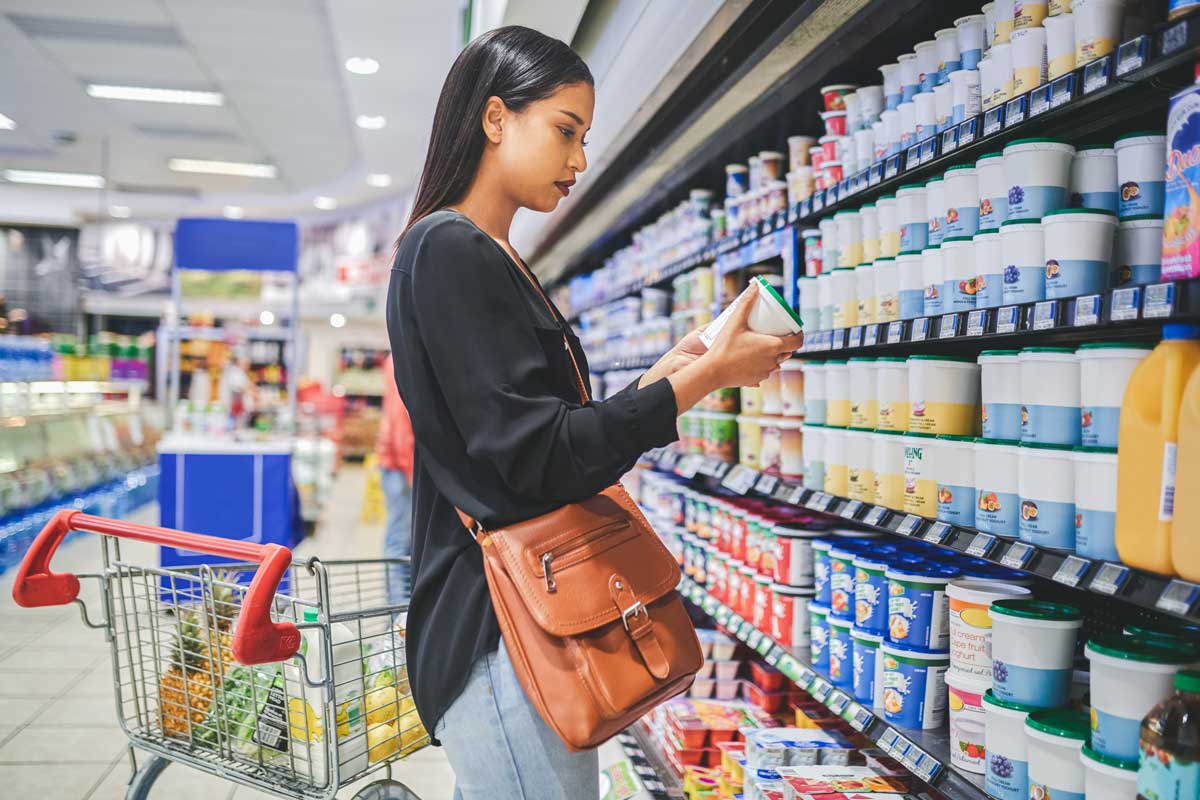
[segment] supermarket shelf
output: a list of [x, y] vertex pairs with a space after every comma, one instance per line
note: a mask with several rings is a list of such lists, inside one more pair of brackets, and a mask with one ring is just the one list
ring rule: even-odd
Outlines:
[[616, 370], [648, 369], [661, 359], [663, 354], [655, 356], [648, 356], [599, 362], [589, 365], [591, 373], [598, 373]]
[[800, 354], [836, 352], [841, 356], [904, 354], [941, 352], [959, 353], [997, 347], [1082, 343], [1104, 338], [1160, 338], [1162, 323], [1200, 319], [1200, 278], [1120, 288], [1078, 297], [948, 313], [943, 315], [818, 332], [808, 336]]
[[787, 649], [715, 598], [696, 582], [685, 576], [678, 587], [681, 595], [710, 616], [796, 684], [900, 762], [914, 774], [956, 800], [984, 800], [983, 776], [960, 772], [950, 765], [950, 744], [948, 730], [915, 730], [892, 725], [876, 715], [873, 709], [863, 706], [842, 690], [834, 687], [825, 676], [818, 673], [808, 664], [789, 653]]
[[0, 394], [112, 394], [142, 392], [148, 390], [148, 382], [139, 380], [86, 381], [70, 380], [50, 380], [48, 381], [34, 381], [0, 382]]
[[677, 800], [685, 797], [682, 786], [682, 782], [667, 762], [658, 745], [639, 722], [627, 729], [616, 737], [625, 754], [630, 760], [638, 777], [647, 793], [657, 800]]
[[652, 271], [648, 274], [619, 288], [611, 295], [602, 300], [586, 305], [578, 309], [572, 309], [569, 320], [572, 324], [578, 321], [582, 314], [641, 292], [645, 288], [655, 287], [665, 284], [679, 275], [701, 265], [712, 262], [716, 258], [717, 246], [710, 244], [692, 253], [684, 256]]
[[1009, 568], [1022, 570], [1065, 587], [1123, 601], [1146, 609], [1200, 623], [1200, 585], [1135, 569], [1121, 564], [1088, 559], [964, 527], [894, 511], [881, 506], [819, 492], [740, 465], [730, 465], [715, 458], [696, 455], [682, 455], [670, 447], [656, 455], [657, 468], [688, 478], [704, 475], [726, 491], [745, 496], [750, 493], [849, 521], [888, 534], [918, 539]]

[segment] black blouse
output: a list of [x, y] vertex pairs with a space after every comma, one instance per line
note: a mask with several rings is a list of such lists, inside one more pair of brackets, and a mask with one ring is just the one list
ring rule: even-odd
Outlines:
[[572, 365], [562, 340], [566, 333], [587, 383], [587, 365], [578, 341], [558, 311], [551, 311], [503, 248], [460, 213], [443, 209], [421, 220], [403, 237], [392, 270], [388, 298], [387, 321], [398, 387], [412, 421], [416, 441], [413, 514], [412, 587], [407, 634], [407, 654], [412, 691], [419, 715], [430, 732], [464, 688], [472, 663], [498, 646], [499, 631], [490, 600], [480, 550], [455, 513], [456, 506], [488, 528], [528, 519], [602, 491], [632, 466], [641, 453], [676, 439], [676, 401], [667, 379], [639, 389], [636, 382], [607, 400], [580, 404]]

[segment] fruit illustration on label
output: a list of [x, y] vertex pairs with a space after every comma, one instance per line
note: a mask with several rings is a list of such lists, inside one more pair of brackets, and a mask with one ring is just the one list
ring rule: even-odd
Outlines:
[[1082, 529], [1082, 514], [1078, 512], [1075, 515], [1075, 525], [1076, 529]]
[[1057, 260], [1051, 259], [1046, 262], [1045, 275], [1048, 280], [1058, 275], [1060, 270], [1059, 264]]
[[989, 418], [986, 404], [981, 406], [981, 421], [986, 424]]
[[986, 281], [985, 276], [981, 275], [977, 275], [975, 279], [976, 292], [982, 292], [988, 285]]
[[979, 501], [978, 506], [979, 510], [991, 512], [997, 512], [1001, 510], [1002, 506], [996, 493], [992, 492], [981, 492], [979, 496]]
[[1002, 683], [1007, 681], [1008, 675], [1007, 665], [1002, 661], [998, 660], [993, 660], [992, 669], [994, 681]]
[[971, 607], [964, 609], [961, 613], [960, 618], [962, 622], [972, 627], [985, 629], [991, 627], [991, 620], [987, 609], [979, 607]]
[[991, 772], [1001, 778], [1007, 778], [1012, 776], [1014, 770], [1011, 761], [1004, 756], [993, 754], [989, 759], [989, 764]]
[[909, 621], [902, 616], [898, 615], [892, 615], [889, 619], [889, 632], [892, 639], [898, 641], [905, 639], [908, 635], [909, 631]]
[[959, 292], [971, 296], [977, 295], [978, 287], [976, 278], [971, 278], [959, 282], [958, 287]]
[[938, 503], [949, 504], [953, 502], [953, 494], [948, 486], [941, 486], [938, 488], [937, 499]]
[[1010, 206], [1016, 205], [1022, 203], [1025, 198], [1025, 192], [1023, 188], [1019, 186], [1011, 186], [1008, 192], [1008, 202]]
[[1139, 184], [1135, 181], [1130, 181], [1121, 185], [1120, 190], [1121, 199], [1125, 201], [1129, 201], [1138, 197], [1140, 193], [1140, 189]]
[[1084, 428], [1090, 428], [1093, 422], [1093, 413], [1091, 409], [1081, 409], [1081, 426]]
[[964, 704], [960, 696], [952, 691], [949, 694], [949, 709], [952, 711], [960, 711], [964, 709]]
[[913, 416], [922, 417], [925, 415], [925, 405], [923, 401], [917, 401], [912, 404], [911, 410]]
[[947, 211], [947, 222], [952, 223], [956, 222], [959, 218], [959, 211], [955, 208], [949, 208]]
[[1090, 721], [1090, 727], [1093, 732], [1098, 730], [1098, 716], [1095, 708], [1091, 706], [1089, 715]]
[[1027, 406], [1023, 405], [1021, 407], [1021, 423], [1023, 426], [1028, 425], [1030, 417], [1029, 411]]
[[990, 198], [981, 198], [979, 206], [980, 215], [987, 215], [993, 213], [993, 207]]
[[906, 476], [904, 488], [905, 494], [911, 495], [916, 493], [916, 489], [917, 481], [915, 477], [910, 477]]
[[1117, 268], [1114, 274], [1116, 285], [1119, 286], [1126, 284], [1132, 280], [1132, 267], [1128, 265], [1122, 265]]
[[1026, 500], [1021, 502], [1021, 518], [1024, 520], [1035, 520], [1038, 516], [1038, 507], [1034, 501]]

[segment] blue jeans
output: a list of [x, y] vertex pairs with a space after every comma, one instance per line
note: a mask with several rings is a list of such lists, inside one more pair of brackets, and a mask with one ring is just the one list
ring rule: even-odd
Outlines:
[[473, 666], [465, 689], [446, 711], [436, 726], [435, 735], [441, 741], [456, 778], [455, 800], [598, 800], [599, 788], [597, 750], [570, 753], [557, 735], [542, 719], [517, 679], [502, 639], [498, 650], [479, 659]]
[[[406, 475], [398, 470], [382, 469], [381, 474], [381, 483], [386, 505], [386, 524], [383, 556], [387, 559], [410, 559], [412, 546], [412, 493]], [[411, 567], [407, 560], [400, 564], [389, 565], [388, 600], [389, 605], [407, 604], [410, 596]]]

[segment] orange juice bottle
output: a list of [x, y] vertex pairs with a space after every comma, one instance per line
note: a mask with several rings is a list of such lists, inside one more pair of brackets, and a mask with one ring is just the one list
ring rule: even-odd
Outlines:
[[1172, 534], [1172, 559], [1175, 571], [1179, 576], [1194, 582], [1200, 581], [1200, 369], [1194, 369], [1184, 391], [1179, 418], [1179, 442], [1177, 466], [1177, 488]]
[[1127, 385], [1121, 408], [1118, 444], [1118, 496], [1116, 518], [1116, 544], [1121, 560], [1130, 566], [1168, 575], [1174, 574], [1172, 555], [1172, 534], [1176, 495], [1180, 410], [1186, 384], [1200, 360], [1200, 325], [1168, 324], [1163, 327], [1164, 339], [1134, 370]]

